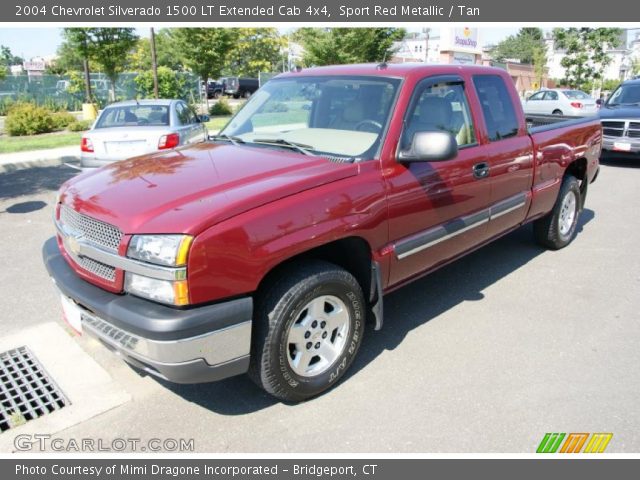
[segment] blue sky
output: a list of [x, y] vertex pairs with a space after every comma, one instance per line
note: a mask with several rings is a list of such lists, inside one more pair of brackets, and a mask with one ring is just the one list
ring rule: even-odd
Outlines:
[[[57, 48], [62, 41], [61, 28], [0, 28], [0, 45], [8, 46], [14, 54], [29, 59], [36, 56], [47, 56], [55, 54]], [[485, 44], [497, 43], [508, 35], [518, 32], [518, 28], [494, 28], [486, 27], [481, 29], [482, 42]], [[138, 34], [142, 36], [148, 36], [149, 28], [138, 29]], [[420, 29], [411, 27], [407, 29], [412, 31]]]

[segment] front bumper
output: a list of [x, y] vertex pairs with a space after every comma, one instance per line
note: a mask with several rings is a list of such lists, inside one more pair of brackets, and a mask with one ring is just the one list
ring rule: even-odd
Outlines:
[[158, 304], [129, 295], [121, 295], [108, 292], [85, 281], [76, 275], [60, 253], [56, 239], [51, 237], [43, 246], [43, 257], [47, 270], [61, 293], [72, 300], [80, 310], [83, 331], [96, 338], [129, 363], [155, 376], [177, 383], [198, 383], [214, 381], [244, 373], [248, 370], [253, 306], [251, 297], [245, 297], [221, 303], [186, 309], [178, 309]]
[[[615, 137], [603, 136], [602, 150], [608, 153], [627, 155], [637, 155], [640, 151], [640, 138], [630, 137]], [[629, 145], [629, 150], [624, 149], [616, 148], [616, 144], [625, 144]]]

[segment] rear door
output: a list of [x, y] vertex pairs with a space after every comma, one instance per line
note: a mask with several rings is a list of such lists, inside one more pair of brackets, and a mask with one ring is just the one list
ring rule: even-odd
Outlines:
[[203, 140], [203, 132], [202, 134], [203, 125], [197, 121], [197, 118], [195, 114], [185, 102], [177, 102], [176, 107], [176, 112], [179, 125], [178, 124], [177, 129], [180, 134], [181, 140], [181, 144], [197, 143]]
[[541, 113], [545, 114], [564, 113], [563, 108], [566, 109], [563, 104], [557, 91], [552, 91], [550, 90], [545, 93], [543, 104], [544, 104], [543, 110]]
[[486, 237], [487, 208], [490, 198], [489, 180], [477, 168], [487, 163], [483, 148], [479, 146], [474, 126], [475, 122], [471, 111], [463, 78], [456, 75], [444, 75], [425, 78], [416, 85], [405, 116], [403, 130], [400, 141], [400, 149], [408, 148], [416, 132], [437, 130], [450, 132], [458, 140], [459, 152], [456, 158], [447, 161], [431, 162], [395, 163], [393, 167], [385, 172], [388, 194], [390, 237], [393, 243], [390, 284], [396, 284], [419, 274], [471, 248]]
[[492, 74], [487, 75], [473, 75], [473, 83], [481, 108], [484, 121], [481, 125], [488, 142], [487, 159], [491, 187], [490, 202], [490, 220], [488, 226], [489, 236], [493, 237], [518, 224], [524, 220], [530, 201], [530, 194], [533, 176], [533, 145], [522, 116], [517, 106], [518, 98], [513, 88], [508, 88], [509, 77]]

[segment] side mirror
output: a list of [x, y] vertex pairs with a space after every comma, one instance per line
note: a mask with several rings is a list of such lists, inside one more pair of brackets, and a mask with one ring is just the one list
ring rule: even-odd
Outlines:
[[409, 150], [399, 151], [398, 160], [401, 162], [422, 162], [443, 161], [452, 159], [456, 157], [458, 153], [458, 147], [456, 139], [451, 133], [440, 131], [425, 131], [423, 132], [416, 132], [413, 137], [411, 146]]
[[209, 122], [210, 118], [208, 115], [198, 115], [197, 118], [198, 118], [198, 122], [203, 123]]

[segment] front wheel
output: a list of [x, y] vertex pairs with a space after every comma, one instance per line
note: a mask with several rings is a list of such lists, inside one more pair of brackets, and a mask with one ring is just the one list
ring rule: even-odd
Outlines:
[[571, 175], [567, 175], [564, 179], [556, 202], [552, 211], [544, 217], [534, 222], [534, 234], [537, 242], [548, 248], [556, 250], [567, 246], [574, 238], [578, 222], [580, 210], [580, 186], [578, 180]]
[[264, 291], [259, 293], [256, 299], [256, 312], [249, 375], [258, 385], [277, 398], [287, 401], [302, 401], [313, 397], [334, 386], [350, 366], [360, 346], [364, 331], [366, 306], [360, 285], [350, 273], [343, 269], [327, 262], [313, 261], [300, 266], [283, 270]]

